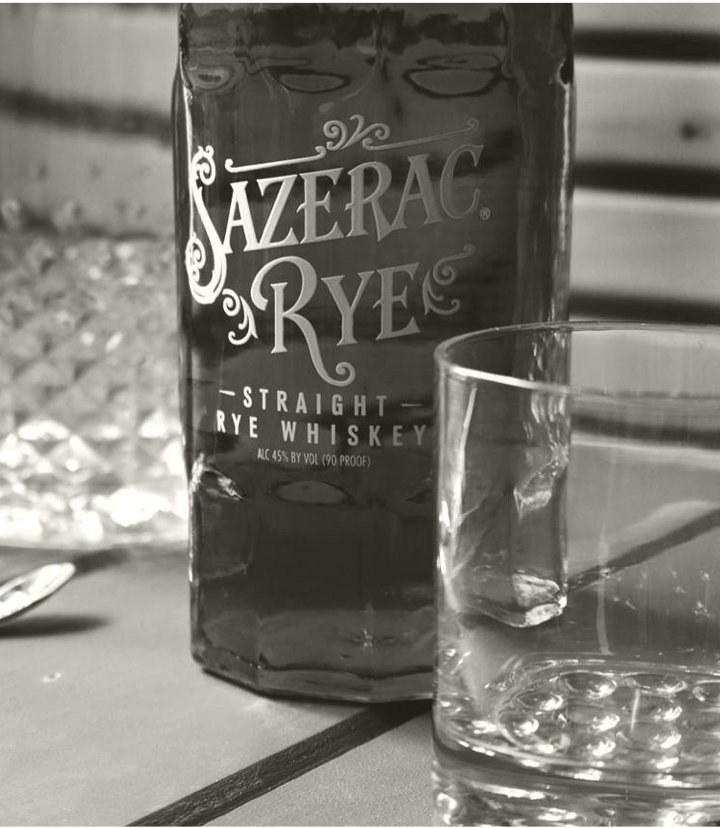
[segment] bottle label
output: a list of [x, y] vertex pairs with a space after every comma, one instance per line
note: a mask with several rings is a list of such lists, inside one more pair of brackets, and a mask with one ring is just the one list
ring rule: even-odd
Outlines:
[[[421, 233], [423, 227], [471, 219], [485, 221], [491, 217], [480, 187], [480, 164], [484, 145], [478, 141], [479, 122], [471, 118], [457, 130], [395, 142], [387, 123], [367, 123], [362, 115], [353, 115], [347, 121], [329, 120], [323, 126], [324, 140], [305, 156], [240, 165], [231, 158], [217, 159], [213, 145], [195, 147], [190, 163], [191, 230], [183, 256], [190, 294], [199, 305], [218, 305], [227, 321], [225, 348], [265, 347], [270, 355], [288, 354], [289, 347], [303, 347], [325, 392], [306, 393], [248, 385], [219, 389], [220, 396], [235, 397], [248, 416], [218, 407], [215, 430], [259, 441], [263, 411], [279, 415], [280, 433], [272, 437], [274, 443], [297, 445], [305, 428], [306, 445], [318, 444], [311, 417], [363, 418], [370, 408], [379, 422], [367, 425], [362, 443], [366, 446], [425, 444], [427, 426], [416, 425], [414, 432], [399, 424], [384, 426], [388, 395], [346, 395], [359, 375], [353, 348], [365, 341], [385, 342], [421, 336], [432, 318], [454, 316], [463, 302], [451, 293], [459, 270], [476, 253], [476, 245], [461, 237], [448, 237], [453, 249], [438, 249], [426, 260], [382, 260], [398, 253], [397, 245], [378, 243], [403, 232]], [[322, 271], [324, 243], [342, 244], [349, 239], [366, 239], [374, 255], [360, 270], [352, 257], [343, 273]], [[313, 310], [320, 302], [338, 334], [330, 351], [325, 336], [322, 347]], [[341, 438], [334, 423], [324, 438], [331, 447], [340, 441], [351, 448], [361, 444], [359, 424], [349, 425]], [[356, 314], [361, 307], [367, 318], [370, 300], [372, 327], [357, 331]], [[208, 194], [217, 187], [229, 188], [211, 201], [228, 206], [210, 213]], [[342, 166], [342, 151], [354, 146], [352, 162]], [[262, 264], [247, 272], [249, 261]]]

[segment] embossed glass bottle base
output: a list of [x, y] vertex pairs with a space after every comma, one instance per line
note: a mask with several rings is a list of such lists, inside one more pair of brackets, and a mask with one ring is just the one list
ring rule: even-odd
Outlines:
[[231, 652], [198, 646], [193, 651], [194, 658], [206, 670], [260, 693], [270, 695], [303, 697], [353, 702], [378, 703], [429, 698], [431, 694], [432, 674], [430, 670], [424, 669], [403, 675], [392, 675], [384, 677], [359, 675], [319, 669], [274, 669], [266, 664], [253, 664], [246, 662]]
[[[212, 618], [201, 610], [201, 627], [205, 634], [195, 635], [193, 642], [193, 656], [205, 669], [262, 693], [311, 697], [351, 701], [376, 702], [430, 698], [432, 675], [429, 664], [432, 641], [426, 611], [418, 614], [417, 627], [408, 629], [401, 612], [359, 613], [339, 610], [324, 613], [311, 610], [282, 613], [259, 620], [234, 614]], [[231, 637], [227, 632], [234, 627], [238, 632]]]
[[[364, 701], [429, 697], [434, 638], [432, 575], [432, 515], [424, 498], [392, 509], [332, 498], [340, 489], [324, 469], [289, 470], [252, 462], [240, 463], [223, 459], [223, 470], [197, 462], [190, 483], [193, 516], [191, 536], [193, 653], [208, 669], [264, 692]], [[364, 478], [378, 493], [394, 479], [387, 455], [378, 452]], [[394, 472], [402, 480], [413, 480], [413, 469], [397, 462]], [[207, 436], [193, 435], [198, 449], [208, 445]], [[398, 482], [393, 491], [403, 492]]]

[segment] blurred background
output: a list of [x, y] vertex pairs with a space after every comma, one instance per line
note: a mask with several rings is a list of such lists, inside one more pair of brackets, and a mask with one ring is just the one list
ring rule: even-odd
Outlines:
[[[4, 288], [0, 309], [0, 543], [69, 547], [185, 540], [186, 510], [177, 414], [172, 169], [170, 101], [177, 51], [177, 8], [175, 4], [38, 4], [0, 4], [0, 276]], [[720, 323], [720, 4], [584, 3], [575, 5], [578, 111], [570, 313], [575, 317]]]
[[[576, 315], [720, 321], [720, 4], [586, 3], [575, 4], [578, 106], [577, 160], [573, 249], [573, 311]], [[120, 233], [170, 234], [172, 226], [170, 94], [177, 49], [175, 4], [4, 4], [0, 6], [0, 193], [12, 193], [29, 209], [51, 210], [57, 222], [73, 221], [74, 210], [82, 209], [84, 220]], [[4, 222], [16, 221], [12, 206], [4, 205]], [[36, 161], [44, 154], [49, 162], [44, 166]]]
[[578, 102], [577, 156], [572, 271], [572, 310], [574, 315], [720, 323], [720, 4], [689, 4], [575, 4]]

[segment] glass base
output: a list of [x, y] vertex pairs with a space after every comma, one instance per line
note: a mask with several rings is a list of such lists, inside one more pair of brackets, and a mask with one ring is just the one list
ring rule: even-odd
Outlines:
[[435, 809], [439, 825], [652, 825], [661, 826], [718, 824], [720, 820], [720, 674], [685, 667], [597, 657], [589, 658], [516, 657], [493, 683], [484, 687], [484, 696], [462, 693], [461, 671], [438, 688], [435, 712]]
[[600, 783], [589, 780], [572, 780], [555, 777], [547, 778], [532, 772], [510, 771], [505, 767], [484, 767], [481, 773], [466, 773], [442, 756], [433, 766], [434, 800], [434, 824], [440, 826], [677, 826], [717, 825], [720, 818], [720, 793], [716, 790], [665, 790], [660, 786], [626, 786]]

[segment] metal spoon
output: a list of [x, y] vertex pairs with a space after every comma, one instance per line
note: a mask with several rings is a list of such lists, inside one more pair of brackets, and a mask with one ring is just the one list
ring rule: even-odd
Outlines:
[[76, 566], [70, 562], [57, 563], [45, 565], [27, 572], [0, 585], [0, 624], [15, 618], [48, 598], [68, 582], [76, 574]]
[[128, 548], [110, 548], [76, 555], [70, 560], [44, 565], [22, 574], [0, 585], [0, 624], [12, 620], [36, 606], [50, 597], [67, 583], [72, 578], [124, 562], [130, 554]]

